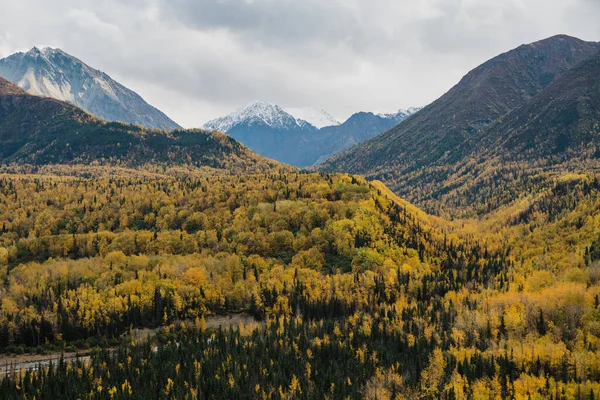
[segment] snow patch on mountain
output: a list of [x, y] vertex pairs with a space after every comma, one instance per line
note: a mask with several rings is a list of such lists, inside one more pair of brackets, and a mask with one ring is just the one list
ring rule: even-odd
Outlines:
[[424, 108], [422, 107], [411, 107], [406, 110], [406, 113], [407, 111], [408, 115], [412, 115], [418, 112]]
[[400, 111], [394, 112], [374, 112], [374, 114], [383, 118], [389, 119], [393, 119], [399, 121], [405, 118], [414, 114], [422, 109], [422, 107], [412, 107], [405, 110], [403, 109], [398, 110]]
[[298, 120], [306, 121], [315, 127], [319, 129], [329, 126], [335, 126], [340, 125], [340, 122], [324, 110], [318, 110], [314, 108], [310, 107], [305, 107], [301, 108], [286, 108], [285, 111], [296, 118]]

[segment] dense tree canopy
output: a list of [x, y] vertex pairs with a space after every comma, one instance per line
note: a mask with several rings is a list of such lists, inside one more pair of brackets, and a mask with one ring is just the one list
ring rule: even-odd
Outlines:
[[[51, 173], [4, 173], [0, 178], [0, 347], [5, 353], [96, 346], [108, 348], [77, 364], [61, 363], [37, 372], [17, 373], [1, 379], [0, 390], [6, 397], [163, 398], [491, 398], [590, 398], [600, 392], [600, 314], [597, 222], [584, 216], [597, 214], [598, 181], [592, 176], [566, 176], [547, 191], [476, 222], [467, 220], [447, 221], [426, 214], [390, 193], [383, 185], [351, 176], [286, 172], [245, 176], [159, 175], [118, 171], [74, 174], [71, 168], [57, 168]], [[258, 320], [251, 326], [216, 331], [204, 329], [204, 317], [246, 311]], [[162, 327], [154, 343], [112, 349], [123, 335], [137, 327]]]

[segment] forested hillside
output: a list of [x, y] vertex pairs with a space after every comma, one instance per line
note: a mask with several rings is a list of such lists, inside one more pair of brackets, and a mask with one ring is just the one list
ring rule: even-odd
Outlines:
[[600, 81], [600, 53], [582, 62], [563, 75], [530, 101], [499, 119], [478, 139], [458, 146], [453, 150], [453, 154], [466, 154], [464, 158], [454, 162], [440, 161], [411, 175], [407, 180], [413, 182], [414, 187], [402, 182], [402, 191], [406, 191], [410, 197], [438, 214], [466, 216], [475, 214], [483, 216], [524, 197], [541, 193], [551, 188], [555, 182], [572, 173], [581, 174], [599, 171], [598, 150], [600, 135]]
[[597, 55], [600, 50], [600, 44], [563, 36], [557, 36], [536, 43], [525, 45], [494, 58], [473, 70], [445, 95], [400, 125], [373, 139], [325, 162], [319, 170], [358, 173], [372, 179], [380, 179], [398, 194], [433, 213], [448, 216], [463, 216], [481, 215], [507, 204], [525, 194], [551, 185], [553, 173], [577, 170], [576, 164], [557, 166], [562, 161], [589, 159], [593, 164], [596, 157], [594, 150], [597, 141], [598, 83]]
[[115, 122], [105, 122], [68, 103], [52, 99], [30, 95], [0, 77], [0, 163], [5, 164], [11, 163], [40, 165], [55, 164], [92, 164], [157, 169], [174, 166], [217, 169], [224, 173], [263, 172], [276, 167], [287, 168], [276, 162], [257, 155], [227, 135], [199, 130], [179, 130], [168, 132]]
[[[351, 176], [294, 173], [221, 177], [150, 177], [132, 172], [132, 176], [103, 175], [88, 177], [4, 173], [0, 178], [1, 282], [0, 347], [8, 352], [107, 345], [134, 327], [164, 326], [155, 347], [140, 344], [98, 353], [91, 360], [1, 379], [0, 390], [6, 398], [34, 397], [145, 398], [400, 398], [572, 398], [580, 392], [585, 399], [600, 391], [600, 363], [597, 358], [600, 286], [595, 273], [599, 245], [590, 230], [575, 242], [566, 242], [578, 262], [562, 256], [564, 248], [539, 248], [549, 263], [556, 254], [566, 267], [540, 265], [536, 224], [561, 224], [554, 231], [559, 238], [569, 230], [564, 222], [595, 211], [590, 207], [597, 195], [597, 179], [582, 177], [555, 187], [556, 193], [577, 193], [576, 197], [564, 197], [566, 204], [555, 204], [552, 192], [523, 208], [503, 243], [494, 240], [492, 225], [453, 223], [429, 216], [395, 196], [382, 185]], [[256, 325], [230, 331], [205, 330], [204, 316], [242, 311], [255, 315]], [[591, 230], [596, 220], [580, 222]]]

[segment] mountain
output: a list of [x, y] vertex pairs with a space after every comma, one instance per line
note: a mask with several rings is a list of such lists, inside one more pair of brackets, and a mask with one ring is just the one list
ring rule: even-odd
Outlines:
[[305, 121], [297, 119], [276, 105], [264, 102], [254, 102], [224, 117], [209, 122], [204, 125], [204, 129], [224, 132], [245, 145], [260, 155], [293, 165], [298, 166], [306, 166], [306, 154], [310, 152], [310, 144], [318, 132], [317, 128]]
[[0, 164], [76, 164], [97, 162], [103, 164], [131, 167], [150, 165], [154, 167], [167, 166], [209, 167], [227, 173], [242, 172], [265, 172], [282, 165], [257, 155], [230, 137], [221, 133], [196, 130], [178, 130], [167, 132], [119, 122], [106, 122], [69, 103], [50, 98], [32, 95], [0, 77]]
[[[559, 77], [533, 98], [495, 121], [478, 140], [472, 139], [457, 147], [456, 153], [464, 156], [454, 164], [441, 159], [434, 167], [438, 176], [429, 183], [423, 183], [426, 190], [449, 207], [459, 208], [467, 204], [475, 204], [477, 213], [484, 214], [517, 198], [530, 196], [535, 192], [550, 190], [560, 181], [572, 179], [579, 174], [596, 173], [600, 171], [600, 124], [600, 52], [576, 65]], [[555, 200], [571, 194], [565, 190], [554, 193]], [[446, 178], [444, 182], [438, 182], [442, 176]], [[559, 213], [556, 208], [550, 213]], [[546, 213], [550, 210], [542, 208]]]
[[[311, 166], [326, 158], [351, 146], [371, 138], [395, 125], [418, 108], [387, 115], [378, 115], [362, 112], [355, 114], [342, 124], [334, 120], [329, 114], [308, 109], [294, 109], [286, 110], [274, 104], [263, 102], [254, 102], [224, 117], [210, 121], [204, 125], [204, 129], [225, 132], [259, 154], [282, 162], [301, 167]], [[333, 124], [319, 129], [318, 126]], [[299, 117], [306, 117], [310, 122]]]
[[340, 122], [324, 110], [319, 110], [309, 107], [304, 108], [286, 108], [285, 111], [296, 118], [298, 120], [306, 121], [307, 122], [319, 129], [330, 126], [340, 125]]
[[[600, 44], [560, 35], [534, 43], [522, 46], [493, 58], [470, 72], [446, 94], [401, 124], [374, 138], [328, 160], [318, 168], [323, 171], [343, 171], [363, 174], [369, 178], [382, 180], [397, 193], [433, 212], [440, 212], [439, 207], [452, 205], [454, 208], [467, 205], [472, 201], [482, 207], [492, 207], [485, 202], [499, 192], [507, 201], [518, 195], [501, 186], [490, 187], [473, 181], [473, 170], [484, 171], [493, 156], [505, 156], [502, 152], [509, 149], [495, 147], [509, 132], [510, 127], [497, 123], [508, 118], [507, 113], [538, 101], [542, 91], [558, 97], [550, 86], [577, 64], [600, 52]], [[547, 153], [530, 150], [528, 162], [543, 161]], [[533, 116], [516, 113], [524, 127]], [[544, 130], [533, 131], [529, 127], [527, 134], [542, 138]], [[555, 120], [546, 120], [548, 130]], [[458, 187], [464, 188], [460, 194], [453, 191]], [[557, 115], [564, 115], [556, 104]], [[522, 150], [513, 147], [512, 152]], [[483, 196], [478, 190], [486, 190]]]
[[17, 53], [0, 60], [0, 76], [16, 84], [32, 94], [49, 97], [64, 101], [70, 102], [95, 115], [108, 121], [119, 121], [135, 124], [139, 124], [149, 128], [155, 128], [169, 130], [182, 128], [160, 111], [144, 101], [139, 95], [115, 81], [106, 74], [90, 67], [78, 59], [59, 49], [46, 48], [40, 49], [35, 47], [25, 53]]

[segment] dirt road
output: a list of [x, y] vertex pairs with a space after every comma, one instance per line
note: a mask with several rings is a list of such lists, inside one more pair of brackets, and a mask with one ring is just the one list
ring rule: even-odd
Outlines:
[[[52, 353], [45, 355], [30, 354], [16, 355], [0, 355], [0, 375], [9, 374], [23, 370], [37, 371], [40, 366], [43, 368], [48, 366], [52, 362], [55, 366], [59, 361], [62, 353]], [[206, 329], [213, 329], [235, 327], [242, 325], [248, 326], [257, 322], [252, 315], [244, 313], [232, 314], [225, 316], [209, 316], [205, 317]], [[144, 340], [158, 332], [159, 328], [153, 329], [144, 328], [134, 330], [134, 337], [136, 342]], [[69, 362], [74, 361], [79, 357], [80, 360], [89, 361], [91, 356], [84, 352], [82, 353], [64, 353], [64, 359]]]

